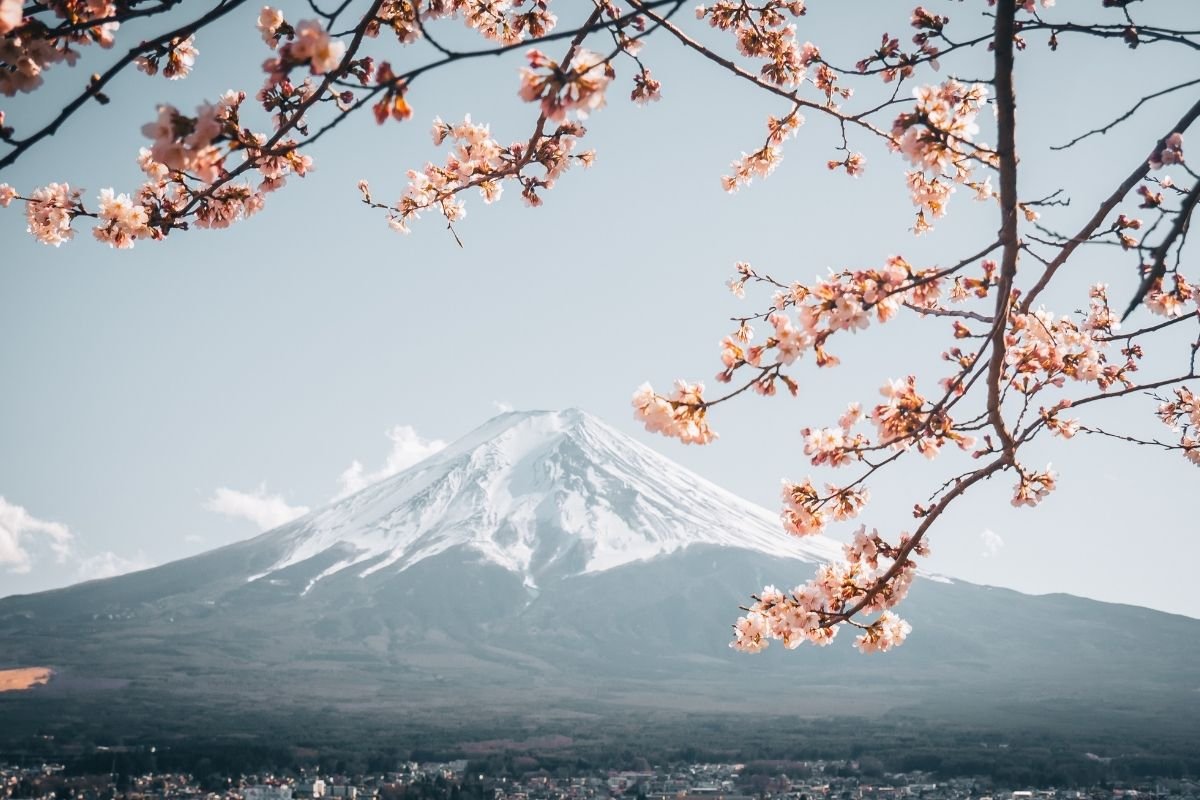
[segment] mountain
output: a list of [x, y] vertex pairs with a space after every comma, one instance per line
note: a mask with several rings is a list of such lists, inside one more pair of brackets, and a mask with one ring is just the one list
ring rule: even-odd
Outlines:
[[363, 579], [391, 576], [448, 551], [462, 550], [518, 576], [533, 595], [542, 583], [602, 572], [704, 545], [755, 551], [773, 557], [820, 563], [841, 553], [838, 545], [825, 537], [804, 541], [781, 535], [777, 517], [709, 483], [582, 411], [562, 412], [508, 413], [496, 418], [417, 466], [258, 539], [260, 548], [268, 541], [284, 555], [250, 580], [274, 580], [291, 567], [324, 558], [333, 563], [310, 577], [301, 594], [311, 592], [321, 581], [347, 570]]
[[883, 656], [863, 656], [841, 640], [832, 647], [746, 656], [729, 650], [730, 625], [748, 591], [768, 583], [793, 586], [841, 549], [826, 538], [795, 539], [782, 532], [776, 515], [736, 497], [581, 411], [506, 413], [406, 471], [253, 539], [149, 570], [44, 593], [0, 599], [0, 667], [51, 666], [57, 674], [48, 685], [17, 695], [0, 695], [0, 735], [24, 736], [53, 724], [100, 735], [121, 729], [192, 730], [202, 722], [223, 727], [282, 714], [404, 720], [411, 727], [535, 718], [573, 725], [614, 716], [667, 714], [920, 715], [931, 718], [1047, 725], [1064, 718], [1085, 725], [1154, 724], [1162, 712], [1200, 729], [1200, 620], [1062, 595], [1033, 596], [929, 576], [918, 579], [903, 610], [916, 629], [902, 648]]

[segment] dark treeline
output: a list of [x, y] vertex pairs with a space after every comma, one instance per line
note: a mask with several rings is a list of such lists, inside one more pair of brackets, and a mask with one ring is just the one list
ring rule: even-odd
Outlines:
[[433, 762], [467, 758], [469, 779], [460, 784], [433, 781], [404, 787], [403, 796], [384, 800], [481, 800], [479, 779], [519, 778], [538, 773], [560, 778], [604, 769], [643, 770], [660, 763], [746, 762], [746, 775], [802, 775], [802, 761], [853, 761], [839, 771], [873, 781], [888, 773], [922, 771], [940, 778], [975, 776], [1005, 787], [1080, 787], [1150, 779], [1200, 776], [1200, 754], [1188, 721], [1164, 721], [1153, 730], [1107, 730], [1067, 725], [1045, 728], [965, 726], [919, 719], [774, 719], [698, 716], [613, 718], [581, 727], [514, 719], [474, 725], [459, 721], [380, 719], [326, 712], [235, 720], [189, 717], [190, 735], [179, 730], [175, 720], [116, 739], [86, 725], [46, 728], [54, 732], [12, 737], [0, 730], [0, 761], [31, 765], [49, 761], [62, 762], [70, 775], [135, 775], [172, 772], [192, 773], [207, 788], [220, 789], [230, 777], [256, 773], [368, 775], [394, 771], [404, 761]]

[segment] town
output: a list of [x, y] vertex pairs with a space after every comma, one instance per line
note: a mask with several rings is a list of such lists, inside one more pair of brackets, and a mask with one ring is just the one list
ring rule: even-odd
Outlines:
[[63, 765], [50, 763], [28, 766], [0, 766], [0, 800], [347, 800], [607, 800], [618, 797], [633, 800], [898, 800], [903, 797], [924, 800], [1200, 800], [1200, 778], [1169, 778], [1068, 788], [1038, 788], [1000, 786], [987, 777], [938, 779], [928, 772], [865, 774], [861, 761], [829, 761], [759, 762], [755, 764], [676, 764], [633, 770], [555, 770], [537, 769], [518, 775], [488, 775], [474, 771], [480, 766], [464, 759], [445, 762], [400, 762], [395, 770], [367, 775], [319, 774], [264, 774], [199, 778], [187, 773], [109, 774], [71, 774]]

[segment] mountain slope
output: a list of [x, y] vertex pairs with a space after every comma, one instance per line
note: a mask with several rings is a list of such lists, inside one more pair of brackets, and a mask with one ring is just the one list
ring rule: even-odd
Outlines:
[[0, 716], [42, 725], [49, 713], [82, 724], [137, 726], [171, 708], [190, 720], [198, 714], [297, 713], [313, 705], [434, 724], [465, 712], [472, 718], [705, 711], [822, 715], [906, 712], [949, 718], [1041, 720], [1043, 703], [1127, 725], [1130, 715], [1148, 724], [1165, 708], [1198, 727], [1200, 700], [1200, 620], [1062, 596], [1035, 597], [958, 582], [918, 579], [904, 610], [916, 629], [903, 648], [884, 656], [863, 656], [840, 641], [830, 648], [745, 656], [728, 649], [729, 626], [748, 587], [798, 582], [839, 548], [823, 537], [799, 540], [783, 535], [775, 516], [722, 490], [580, 411], [504, 414], [411, 469], [254, 539], [150, 570], [42, 594], [0, 599], [0, 666], [51, 665], [59, 671], [51, 685], [19, 697], [0, 697]]
[[386, 570], [401, 570], [455, 547], [471, 549], [489, 561], [521, 576], [534, 589], [539, 579], [597, 572], [669, 554], [684, 547], [705, 544], [754, 550], [773, 556], [819, 562], [835, 556], [841, 548], [823, 537], [802, 541], [780, 536], [776, 517], [696, 476], [583, 412], [571, 410], [563, 412], [508, 413], [496, 418], [424, 462], [269, 535], [286, 554], [259, 578], [309, 560], [340, 546], [347, 552], [315, 577], [314, 582], [349, 568], [364, 577]]

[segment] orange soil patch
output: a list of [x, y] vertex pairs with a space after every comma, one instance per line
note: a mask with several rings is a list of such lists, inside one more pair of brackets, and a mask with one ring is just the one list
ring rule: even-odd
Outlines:
[[0, 693], [25, 690], [48, 683], [53, 673], [51, 669], [46, 667], [23, 668], [0, 670]]

